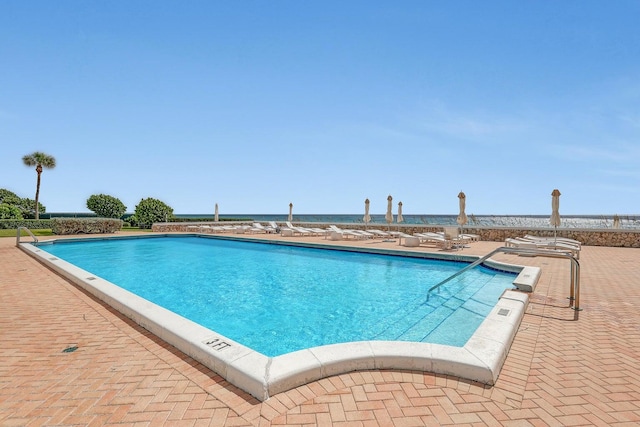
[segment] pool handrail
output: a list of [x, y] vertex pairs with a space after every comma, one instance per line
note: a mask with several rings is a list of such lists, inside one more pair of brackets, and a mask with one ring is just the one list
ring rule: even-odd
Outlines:
[[514, 254], [537, 257], [538, 256], [570, 259], [571, 263], [571, 271], [570, 294], [569, 298], [571, 307], [576, 311], [580, 311], [579, 302], [580, 270], [580, 266], [578, 261], [571, 252], [559, 251], [554, 251], [539, 249], [520, 248], [508, 247], [499, 247], [460, 270], [430, 288], [427, 292], [427, 296], [434, 290], [465, 272], [481, 264], [494, 255], [500, 252], [507, 254]]
[[23, 226], [19, 226], [18, 228], [17, 226], [16, 246], [19, 246], [20, 242], [21, 234], [21, 230], [25, 230], [33, 239], [34, 243], [38, 243], [38, 239], [37, 238], [27, 227]]

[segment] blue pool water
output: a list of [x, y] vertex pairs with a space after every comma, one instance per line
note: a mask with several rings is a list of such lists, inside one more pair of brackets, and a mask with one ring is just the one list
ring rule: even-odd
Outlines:
[[198, 237], [158, 237], [54, 243], [40, 248], [197, 323], [268, 356], [275, 356], [298, 350], [326, 344], [368, 340], [392, 340], [426, 342], [458, 346], [463, 346], [487, 315], [505, 289], [511, 289], [515, 275], [482, 267], [474, 268], [427, 296], [429, 288], [464, 267], [466, 263], [240, 241]]

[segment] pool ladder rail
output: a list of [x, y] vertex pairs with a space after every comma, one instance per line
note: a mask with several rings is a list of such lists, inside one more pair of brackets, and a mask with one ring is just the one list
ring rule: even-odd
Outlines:
[[38, 243], [38, 240], [36, 236], [28, 228], [23, 226], [19, 226], [17, 229], [16, 244], [17, 247], [21, 242], [21, 231], [24, 230], [32, 237], [33, 241], [33, 243]]
[[427, 298], [432, 291], [436, 290], [441, 286], [459, 276], [465, 272], [481, 264], [494, 255], [501, 252], [507, 254], [514, 254], [537, 257], [538, 256], [556, 258], [562, 258], [569, 259], [571, 263], [570, 294], [569, 298], [570, 302], [570, 307], [577, 311], [582, 310], [579, 306], [580, 280], [580, 266], [578, 260], [569, 252], [557, 251], [553, 251], [538, 249], [516, 248], [512, 247], [499, 247], [488, 254], [482, 257], [430, 288], [427, 292]]

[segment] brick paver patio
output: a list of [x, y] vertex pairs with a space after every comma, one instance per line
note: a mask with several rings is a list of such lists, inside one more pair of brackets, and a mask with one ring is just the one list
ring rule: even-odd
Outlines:
[[[355, 372], [321, 380], [259, 402], [215, 374], [46, 268], [15, 247], [15, 238], [0, 238], [0, 426], [74, 425], [271, 426], [289, 425], [400, 426], [447, 425], [560, 426], [595, 425], [640, 425], [640, 249], [597, 247], [583, 247], [581, 255], [581, 312], [568, 309], [569, 263], [565, 260], [497, 255], [495, 259], [518, 264], [542, 266], [543, 272], [496, 385], [492, 387], [451, 377], [419, 372], [379, 371]], [[463, 253], [484, 254], [500, 245], [494, 242], [476, 242]], [[396, 244], [377, 241], [357, 244], [396, 248]]]

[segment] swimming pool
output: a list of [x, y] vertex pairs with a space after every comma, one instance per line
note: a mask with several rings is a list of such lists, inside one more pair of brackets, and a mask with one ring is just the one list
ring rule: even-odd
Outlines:
[[316, 346], [355, 341], [376, 340], [430, 342], [462, 347], [482, 322], [505, 289], [511, 289], [516, 275], [480, 266], [428, 296], [426, 290], [467, 265], [461, 262], [362, 253], [231, 240], [194, 237], [156, 239], [100, 240], [89, 242], [71, 242], [42, 246], [46, 251], [195, 322], [271, 357]]
[[[507, 355], [504, 345], [512, 339], [514, 319], [519, 323], [519, 312], [526, 301], [521, 296], [498, 299], [509, 286], [503, 275], [489, 269], [478, 269], [481, 279], [466, 277], [463, 286], [443, 289], [427, 299], [426, 291], [431, 285], [461, 268], [461, 263], [446, 262], [447, 269], [429, 283], [425, 268], [432, 260], [298, 247], [190, 236], [166, 237], [160, 239], [84, 239], [79, 243], [41, 246], [51, 253], [39, 255], [65, 275], [98, 291], [103, 299], [145, 327], [196, 358], [238, 386], [261, 398], [316, 378], [350, 370], [394, 367], [451, 372], [450, 355], [470, 374], [460, 373], [456, 375], [492, 383], [495, 369], [468, 351], [475, 347], [498, 361]], [[506, 304], [510, 307], [500, 316], [509, 320], [510, 336], [484, 332], [502, 345], [495, 348], [478, 347], [479, 325], [492, 324], [492, 310]], [[443, 326], [448, 318], [455, 325], [464, 318], [464, 332], [452, 341], [443, 341], [454, 327], [431, 328], [426, 311], [449, 311], [434, 322]], [[125, 264], [149, 264], [155, 260], [161, 264], [149, 268], [158, 275], [145, 274], [126, 283]], [[186, 305], [192, 312], [176, 316], [156, 305], [169, 306], [170, 310], [179, 312], [184, 309], [171, 306], [171, 302], [181, 299], [188, 293], [194, 293], [197, 297]], [[187, 290], [163, 283], [168, 270], [179, 273], [169, 283], [188, 282], [195, 277], [206, 278]], [[98, 255], [90, 266], [69, 250], [79, 244], [87, 251]], [[214, 311], [231, 326], [226, 326], [218, 319], [209, 324], [200, 315]], [[184, 339], [190, 330], [198, 339], [186, 338], [193, 348], [187, 351], [174, 343]], [[203, 283], [219, 284], [226, 281], [234, 284], [228, 289], [201, 288]], [[161, 246], [178, 248], [178, 255], [157, 250]], [[308, 300], [319, 294], [333, 295], [326, 301]], [[141, 295], [142, 299], [114, 286], [111, 281]], [[228, 255], [230, 251], [243, 251], [239, 261]], [[490, 282], [491, 296], [478, 292]], [[237, 330], [249, 331], [250, 338], [234, 335]], [[274, 342], [280, 346], [276, 350], [260, 346]], [[294, 277], [289, 284], [276, 280], [284, 276]], [[326, 329], [338, 334], [338, 338], [325, 336]], [[409, 317], [412, 327], [398, 326]], [[228, 266], [221, 272], [214, 269], [219, 263]], [[287, 286], [295, 297], [284, 297]], [[266, 270], [257, 269], [259, 263], [271, 266]], [[320, 320], [319, 325], [308, 322], [312, 317]], [[333, 273], [330, 277], [320, 274], [320, 270]], [[453, 314], [461, 306], [463, 316]], [[293, 335], [301, 335], [301, 341], [292, 340]], [[478, 375], [477, 368], [491, 372]], [[410, 281], [418, 282], [418, 286], [407, 286]], [[346, 303], [336, 307], [337, 300], [342, 300]], [[168, 286], [175, 292], [163, 292]], [[187, 321], [184, 317], [191, 317], [195, 323]], [[264, 285], [266, 275], [270, 286]], [[407, 274], [417, 272], [417, 278]], [[465, 299], [458, 297], [466, 291]]]

